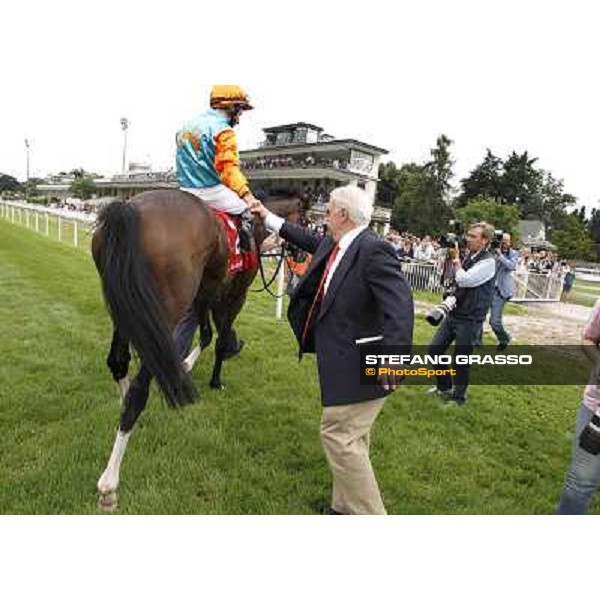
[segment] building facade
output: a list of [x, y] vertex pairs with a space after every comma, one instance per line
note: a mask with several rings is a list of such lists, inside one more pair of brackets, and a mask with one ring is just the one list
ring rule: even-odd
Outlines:
[[[379, 166], [383, 156], [388, 154], [387, 150], [352, 139], [336, 139], [326, 134], [321, 127], [303, 122], [264, 129], [265, 138], [258, 148], [241, 152], [242, 166], [255, 193], [262, 193], [268, 196], [283, 192], [298, 195], [311, 210], [311, 220], [318, 222], [324, 220], [325, 213], [324, 206], [327, 202], [331, 190], [342, 185], [356, 185], [364, 189], [374, 205], [377, 188]], [[374, 215], [374, 226], [385, 235], [389, 229], [391, 213], [388, 209], [377, 208]]]
[[[282, 193], [298, 195], [310, 211], [311, 219], [317, 223], [325, 219], [325, 207], [331, 190], [342, 185], [352, 184], [364, 188], [374, 204], [378, 181], [378, 172], [381, 158], [389, 152], [381, 148], [352, 139], [338, 140], [324, 133], [323, 128], [307, 123], [297, 123], [264, 129], [265, 138], [258, 148], [240, 152], [242, 167], [255, 193], [270, 196]], [[107, 179], [96, 179], [96, 201], [119, 199], [126, 199], [148, 190], [177, 188], [175, 173], [171, 171], [156, 173], [147, 165], [131, 163], [128, 173]], [[67, 201], [71, 195], [69, 190], [72, 180], [63, 179], [37, 186], [38, 193], [62, 202]], [[374, 216], [374, 227], [384, 235], [390, 230], [391, 210], [377, 207]]]

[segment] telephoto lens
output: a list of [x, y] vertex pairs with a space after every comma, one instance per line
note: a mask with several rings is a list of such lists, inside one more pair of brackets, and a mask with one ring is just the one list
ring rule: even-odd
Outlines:
[[600, 455], [600, 409], [593, 417], [588, 425], [584, 430], [580, 437], [580, 447], [585, 451], [595, 456]]
[[430, 311], [426, 316], [426, 320], [430, 325], [435, 327], [440, 325], [456, 307], [457, 304], [457, 300], [455, 296], [448, 296], [441, 304]]

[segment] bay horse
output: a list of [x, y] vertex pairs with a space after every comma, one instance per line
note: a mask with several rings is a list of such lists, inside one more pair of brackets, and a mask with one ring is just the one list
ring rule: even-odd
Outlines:
[[[122, 403], [119, 428], [108, 465], [98, 483], [101, 507], [108, 511], [116, 509], [120, 467], [131, 434], [147, 403], [151, 382], [154, 378], [169, 408], [181, 407], [193, 402], [197, 393], [173, 336], [176, 327], [192, 308], [201, 327], [202, 346], [208, 345], [212, 336], [209, 313], [213, 318], [218, 335], [211, 386], [221, 388], [220, 375], [223, 361], [236, 352], [231, 350], [234, 323], [246, 300], [248, 289], [257, 275], [257, 267], [230, 277], [228, 270], [228, 249], [226, 233], [215, 213], [195, 196], [178, 190], [157, 190], [141, 194], [127, 201], [116, 201], [103, 208], [99, 215], [92, 241], [92, 255], [101, 280], [104, 298], [113, 323], [113, 336], [107, 364], [121, 391]], [[284, 199], [264, 202], [272, 211], [281, 216], [293, 220], [300, 219], [300, 200]], [[129, 385], [130, 346], [134, 348], [140, 359], [140, 370]], [[254, 244], [258, 249], [266, 237], [264, 225], [256, 223]]]

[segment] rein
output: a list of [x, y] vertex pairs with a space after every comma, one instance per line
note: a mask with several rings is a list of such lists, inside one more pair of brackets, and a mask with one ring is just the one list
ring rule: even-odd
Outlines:
[[[276, 254], [264, 253], [259, 252], [259, 269], [263, 287], [258, 290], [251, 290], [255, 293], [267, 292], [272, 298], [277, 299], [285, 297], [285, 293], [280, 296], [272, 292], [270, 288], [276, 280], [284, 264], [286, 253], [286, 245], [284, 242], [281, 247], [281, 252]], [[280, 257], [275, 272], [269, 281], [267, 283], [263, 262], [263, 258], [271, 258], [274, 257]]]

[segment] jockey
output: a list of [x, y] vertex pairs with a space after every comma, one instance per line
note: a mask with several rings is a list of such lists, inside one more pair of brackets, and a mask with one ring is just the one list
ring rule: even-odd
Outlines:
[[210, 110], [186, 123], [176, 135], [177, 151], [176, 157], [177, 169], [177, 179], [181, 189], [198, 197], [211, 207], [241, 217], [240, 238], [240, 246], [243, 251], [252, 251], [252, 217], [248, 206], [255, 200], [247, 181], [241, 170], [236, 134], [233, 128], [238, 124], [242, 113], [247, 110], [253, 110], [249, 97], [239, 86], [229, 85], [216, 85], [212, 88], [210, 100]]

